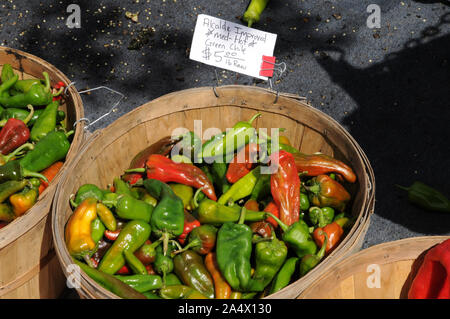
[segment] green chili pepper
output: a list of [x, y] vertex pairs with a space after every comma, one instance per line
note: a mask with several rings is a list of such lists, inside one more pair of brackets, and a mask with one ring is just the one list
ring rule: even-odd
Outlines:
[[166, 285], [166, 276], [173, 271], [174, 267], [174, 263], [172, 257], [171, 259], [170, 253], [168, 254], [164, 254], [163, 248], [159, 245], [156, 249], [156, 254], [154, 264], [154, 269], [155, 271], [163, 276], [163, 283], [165, 287]]
[[317, 227], [324, 227], [329, 224], [333, 222], [335, 213], [333, 208], [329, 207], [324, 207], [320, 208], [316, 206], [314, 206], [309, 209], [309, 218], [313, 225]]
[[13, 211], [11, 206], [7, 203], [0, 203], [0, 221], [6, 222], [10, 222], [15, 219], [15, 215]]
[[57, 121], [57, 113], [59, 105], [59, 101], [53, 101], [47, 105], [43, 112], [36, 121], [31, 130], [30, 134], [30, 138], [33, 142], [37, 142], [45, 136], [50, 132], [55, 130]]
[[28, 92], [31, 88], [32, 86], [37, 84], [41, 85], [42, 83], [40, 79], [25, 79], [23, 80], [18, 80], [13, 87], [13, 88], [16, 92], [16, 94], [20, 92], [24, 93]]
[[269, 1], [270, 0], [251, 0], [251, 1], [245, 12], [243, 16], [243, 21], [247, 23], [249, 28], [253, 25], [252, 24], [259, 21], [261, 13], [263, 12]]
[[[208, 224], [219, 225], [223, 224], [227, 222], [237, 222], [241, 214], [242, 207], [238, 205], [228, 206], [222, 205], [212, 200], [205, 198], [194, 212], [195, 216], [201, 224]], [[246, 210], [245, 221], [258, 221], [262, 220], [266, 218], [266, 213]]]
[[[5, 81], [2, 81], [2, 83], [0, 86], [0, 98], [4, 98], [9, 99], [9, 97], [8, 90], [16, 83], [18, 79], [18, 75], [14, 74], [16, 75], [14, 75]], [[1, 101], [0, 100], [0, 104], [1, 104], [6, 107]]]
[[310, 208], [310, 204], [308, 195], [304, 193], [300, 193], [300, 207], [301, 211], [305, 211], [309, 209]]
[[230, 187], [228, 191], [219, 198], [217, 202], [220, 204], [224, 205], [228, 203], [233, 202], [248, 196], [251, 195], [254, 188], [260, 175], [260, 166], [254, 169], [240, 179]]
[[[92, 239], [97, 246], [99, 242], [103, 237], [104, 232], [106, 229], [105, 227], [99, 218], [97, 216], [91, 223], [91, 235]], [[95, 253], [96, 248], [92, 253], [92, 254]]]
[[114, 205], [116, 209], [115, 211], [118, 217], [123, 219], [134, 220], [140, 220], [144, 221], [148, 223], [150, 222], [152, 217], [152, 213], [155, 209], [153, 206], [130, 195], [123, 194], [118, 196], [115, 204]]
[[59, 131], [54, 131], [49, 133], [35, 144], [34, 149], [26, 153], [24, 157], [19, 160], [23, 168], [27, 169], [31, 171], [39, 172], [50, 166], [55, 162], [63, 159], [67, 154], [70, 147], [70, 143], [67, 139], [66, 133]]
[[408, 198], [410, 202], [418, 206], [427, 210], [441, 212], [450, 212], [450, 200], [443, 194], [437, 190], [419, 181], [415, 181], [410, 187], [405, 187], [398, 185], [395, 186], [408, 192]]
[[26, 177], [35, 177], [40, 178], [44, 180], [48, 179], [43, 175], [39, 173], [29, 171], [29, 170], [25, 169], [21, 166], [19, 161], [15, 160], [16, 161], [11, 161], [1, 166], [0, 167], [0, 183], [7, 182], [5, 181], [12, 180], [21, 180]]
[[309, 231], [309, 227], [302, 219], [288, 226], [282, 222], [279, 218], [270, 213], [266, 213], [267, 215], [272, 217], [279, 225], [283, 232], [282, 238], [284, 242], [288, 244], [294, 251], [299, 258], [301, 258], [308, 254], [315, 254], [317, 250], [317, 247]]
[[270, 184], [271, 174], [260, 174], [258, 179], [252, 191], [250, 199], [252, 199], [258, 202], [261, 198], [265, 198], [271, 194]]
[[142, 275], [146, 275], [149, 273], [148, 272], [144, 264], [135, 256], [133, 252], [128, 251], [124, 250], [123, 253], [126, 263], [130, 268], [134, 274]]
[[216, 256], [220, 271], [234, 291], [246, 291], [251, 279], [251, 268], [250, 259], [252, 251], [252, 238], [253, 234], [251, 228], [247, 225], [244, 224], [246, 209], [242, 208], [241, 215], [238, 224], [227, 222], [222, 225], [218, 232], [216, 246]]
[[136, 194], [132, 192], [130, 186], [126, 182], [119, 178], [114, 178], [113, 183], [114, 188], [114, 192], [119, 195], [127, 195], [131, 196], [135, 198]]
[[211, 172], [213, 179], [212, 179], [217, 190], [218, 189], [219, 190], [221, 194], [223, 194], [228, 191], [230, 187], [230, 183], [228, 181], [226, 177], [227, 168], [227, 164], [226, 163], [222, 163], [214, 162], [211, 166]]
[[158, 236], [163, 236], [164, 252], [167, 252], [167, 244], [169, 239], [178, 236], [182, 234], [184, 229], [184, 206], [182, 201], [173, 191], [170, 186], [158, 180], [152, 179], [146, 179], [144, 182], [144, 186], [149, 193], [158, 200], [158, 204], [154, 209], [151, 218], [150, 223], [152, 227], [152, 231]]
[[[14, 107], [25, 108], [29, 104], [36, 106], [47, 105], [51, 103], [53, 99], [53, 95], [51, 91], [50, 80], [47, 72], [43, 72], [45, 83], [45, 85], [37, 84], [32, 85], [27, 92], [21, 93], [11, 96], [5, 96], [0, 89], [0, 104], [7, 108], [10, 107]], [[16, 81], [14, 81], [14, 85]], [[6, 81], [9, 82], [10, 80]]]
[[[7, 108], [1, 115], [0, 117], [2, 121], [0, 123], [7, 120], [11, 118], [15, 118], [24, 121], [29, 117], [30, 113], [31, 112], [24, 109], [16, 108]], [[34, 110], [34, 111], [31, 117], [27, 123], [28, 126], [33, 126], [36, 122], [37, 119], [41, 116], [44, 111], [44, 109], [40, 109], [38, 110]], [[57, 110], [57, 115], [56, 122], [58, 123], [64, 120], [66, 116], [65, 112], [61, 110]]]
[[141, 274], [134, 275], [129, 275], [125, 276], [121, 275], [115, 275], [114, 277], [118, 279], [122, 282], [128, 285], [137, 291], [143, 293], [153, 290], [159, 289], [163, 287], [162, 281], [161, 277], [157, 275]]
[[156, 294], [150, 291], [146, 291], [148, 292], [141, 293], [148, 299], [164, 299], [162, 298]]
[[298, 257], [289, 257], [285, 262], [277, 274], [272, 282], [272, 285], [270, 290], [270, 294], [277, 292], [287, 286], [290, 282], [293, 274], [294, 274], [296, 267], [297, 263], [299, 259]]
[[323, 233], [325, 237], [324, 242], [321, 248], [317, 254], [309, 254], [304, 256], [301, 260], [299, 268], [300, 273], [300, 277], [305, 275], [318, 264], [325, 254], [326, 247], [328, 243], [328, 236], [326, 232], [323, 232]]
[[230, 162], [232, 158], [227, 159], [234, 156], [234, 152], [248, 143], [250, 139], [256, 137], [256, 130], [252, 126], [253, 121], [261, 115], [261, 113], [257, 113], [248, 121], [241, 121], [235, 124], [232, 129], [223, 134], [220, 134], [202, 146], [202, 154], [203, 159], [209, 159], [208, 162], [212, 162], [211, 159], [216, 159], [226, 157], [226, 162]]
[[159, 292], [161, 297], [165, 299], [207, 299], [207, 297], [203, 296], [201, 293], [194, 289], [188, 286], [182, 285], [170, 285], [172, 286], [167, 286], [160, 289]]
[[145, 188], [138, 187], [134, 187], [139, 195], [138, 199], [139, 199], [155, 207], [157, 203], [157, 200], [148, 193], [145, 189]]
[[107, 289], [118, 296], [122, 298], [131, 299], [146, 299], [146, 297], [138, 292], [137, 291], [113, 276], [93, 268], [75, 259], [72, 260], [76, 263], [86, 274], [103, 287]]
[[1, 82], [3, 83], [7, 81], [13, 77], [14, 77], [15, 74], [13, 69], [11, 65], [12, 64], [4, 64], [2, 67], [1, 78]]
[[165, 282], [165, 286], [176, 285], [182, 285], [182, 283], [179, 278], [178, 278], [176, 274], [172, 273], [170, 273], [166, 275]]
[[255, 247], [255, 252], [256, 268], [247, 290], [252, 291], [263, 291], [266, 286], [270, 283], [283, 264], [287, 256], [288, 250], [286, 244], [275, 237], [271, 240], [258, 242]]
[[84, 184], [78, 188], [77, 192], [73, 201], [75, 205], [75, 207], [78, 205], [87, 198], [91, 197], [97, 199], [98, 201], [102, 201], [103, 199], [103, 191], [97, 186], [93, 184]]
[[151, 229], [150, 225], [140, 220], [132, 220], [126, 224], [115, 241], [106, 253], [99, 264], [98, 269], [103, 272], [109, 274], [114, 274], [125, 265], [125, 259], [123, 253], [125, 251], [133, 252], [143, 245], [150, 235]]
[[174, 270], [175, 274], [179, 277], [184, 284], [191, 287], [195, 289], [201, 293], [205, 296], [209, 298], [214, 298], [214, 284], [210, 274], [209, 273], [204, 264], [202, 257], [195, 252], [190, 250], [187, 250], [175, 256], [173, 260], [174, 264]]
[[18, 181], [12, 180], [0, 184], [0, 203], [2, 203], [10, 197], [11, 195], [24, 189], [29, 183], [26, 179]]

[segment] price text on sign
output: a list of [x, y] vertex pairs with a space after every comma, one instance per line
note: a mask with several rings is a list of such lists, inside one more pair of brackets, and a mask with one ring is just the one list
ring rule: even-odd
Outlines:
[[268, 77], [260, 76], [260, 72], [263, 55], [272, 56], [276, 41], [277, 34], [265, 32], [206, 15], [201, 14], [198, 17], [191, 47], [190, 54], [190, 59], [221, 68], [233, 71], [266, 80]]

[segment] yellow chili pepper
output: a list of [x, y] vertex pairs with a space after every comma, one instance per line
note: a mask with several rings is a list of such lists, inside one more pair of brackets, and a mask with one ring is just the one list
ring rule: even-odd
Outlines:
[[107, 207], [102, 203], [97, 203], [97, 213], [99, 218], [108, 230], [113, 231], [117, 230], [117, 223], [116, 219], [110, 209]]
[[38, 196], [38, 191], [36, 188], [32, 188], [28, 190], [29, 191], [14, 194], [9, 197], [9, 200], [12, 206], [13, 211], [15, 216], [18, 217], [22, 215], [27, 211], [36, 203]]
[[90, 260], [89, 256], [95, 251], [96, 245], [91, 236], [91, 223], [97, 216], [97, 200], [94, 198], [87, 198], [79, 204], [74, 212], [68, 220], [65, 231], [65, 240], [69, 253], [74, 257], [78, 259], [83, 258], [88, 262]]

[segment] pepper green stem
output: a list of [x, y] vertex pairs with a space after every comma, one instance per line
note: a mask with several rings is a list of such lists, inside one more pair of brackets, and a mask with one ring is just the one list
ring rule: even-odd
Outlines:
[[35, 149], [34, 148], [34, 145], [31, 143], [25, 143], [12, 152], [7, 155], [1, 155], [5, 163], [6, 163], [16, 156], [21, 155], [21, 152], [26, 149], [31, 150]]
[[407, 191], [411, 190], [410, 189], [410, 187], [406, 187], [396, 184], [394, 185], [400, 189]]
[[32, 118], [34, 114], [34, 109], [32, 105], [30, 104], [28, 104], [27, 107], [30, 111], [30, 112], [27, 117], [22, 121], [26, 124], [32, 119]]
[[192, 209], [193, 208], [194, 209], [198, 208], [199, 204], [198, 203], [198, 197], [199, 195], [202, 191], [203, 187], [200, 187], [202, 188], [197, 189], [195, 193], [192, 201], [193, 205]]
[[[188, 250], [193, 247], [197, 247], [202, 245], [202, 243], [200, 239], [197, 238], [195, 239], [189, 243], [184, 247], [171, 253], [172, 257], [185, 251]], [[179, 246], [178, 242], [174, 241], [178, 244]]]
[[289, 226], [288, 226], [284, 223], [278, 218], [274, 215], [272, 213], [266, 212], [266, 216], [267, 215], [271, 217], [276, 221], [277, 221], [277, 222], [283, 231], [286, 232], [288, 230]]
[[253, 121], [262, 115], [261, 113], [257, 113], [248, 121], [248, 125], [249, 124], [251, 125]]
[[315, 194], [318, 194], [320, 191], [320, 186], [316, 184], [317, 185], [308, 186], [304, 185], [304, 188], [309, 191]]
[[84, 256], [83, 254], [83, 259], [88, 265], [89, 266], [92, 268], [96, 268], [95, 267], [89, 255], [90, 254], [85, 254]]
[[72, 130], [70, 131], [65, 133], [66, 137], [67, 138], [74, 134], [74, 130]]
[[64, 90], [64, 87], [61, 87], [56, 93], [52, 93], [53, 97], [57, 97], [57, 96], [61, 95]]
[[77, 204], [76, 204], [74, 200], [72, 195], [74, 194], [72, 194], [69, 200], [70, 203], [73, 208], [75, 208], [79, 205]]
[[47, 183], [49, 182], [47, 178], [42, 174], [35, 172], [30, 171], [27, 169], [23, 168], [23, 176], [26, 177], [35, 177], [43, 180]]
[[245, 217], [247, 209], [244, 206], [241, 210], [239, 222], [238, 220], [238, 224], [243, 224], [245, 220]]
[[159, 240], [162, 241], [163, 245], [163, 255], [166, 256], [167, 254], [168, 247], [169, 241], [169, 234], [166, 232], [164, 232]]
[[326, 248], [328, 241], [328, 236], [326, 232], [320, 230], [319, 235], [322, 235], [322, 233], [325, 237], [324, 243], [323, 244], [319, 251], [316, 255], [318, 258], [322, 259], [325, 253]]

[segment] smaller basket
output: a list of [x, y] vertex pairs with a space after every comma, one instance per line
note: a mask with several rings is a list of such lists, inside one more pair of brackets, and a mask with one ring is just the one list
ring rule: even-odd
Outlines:
[[380, 244], [361, 251], [343, 260], [319, 278], [299, 295], [298, 299], [402, 299], [407, 298], [407, 294], [414, 276], [421, 264], [422, 258], [428, 249], [450, 238], [446, 236], [430, 236], [428, 237], [416, 237]]

